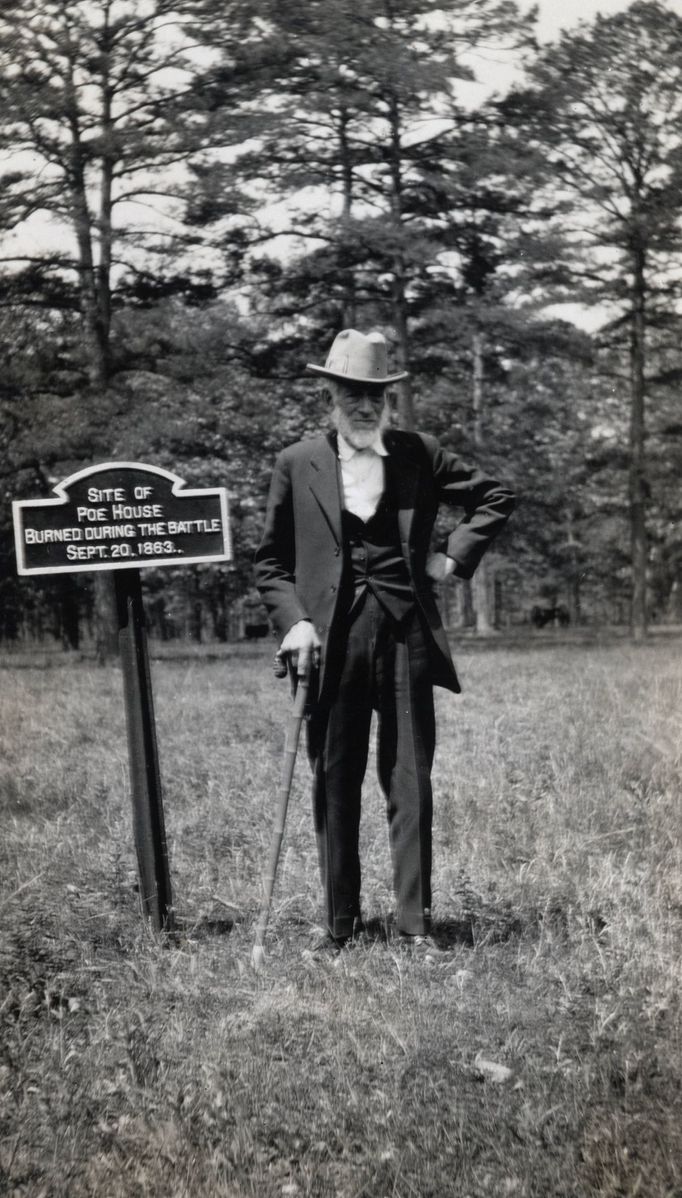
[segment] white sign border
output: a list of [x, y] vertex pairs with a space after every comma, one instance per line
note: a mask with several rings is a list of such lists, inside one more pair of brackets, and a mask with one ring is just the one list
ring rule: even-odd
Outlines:
[[[84, 468], [76, 472], [53, 487], [53, 491], [59, 497], [33, 500], [13, 500], [12, 504], [17, 572], [21, 576], [30, 576], [126, 569], [142, 569], [160, 566], [179, 566], [231, 561], [233, 557], [229, 523], [227, 490], [223, 487], [205, 488], [187, 488], [182, 478], [176, 474], [159, 467], [140, 462], [115, 461]], [[112, 469], [136, 470], [158, 475], [172, 484], [172, 494], [178, 498], [217, 495], [220, 500], [223, 540], [223, 553], [209, 556], [157, 558], [145, 561], [139, 560], [132, 562], [121, 560], [114, 565], [108, 562], [48, 567], [27, 567], [25, 561], [22, 514], [25, 509], [62, 506], [69, 502], [68, 490], [73, 484], [91, 476]]]

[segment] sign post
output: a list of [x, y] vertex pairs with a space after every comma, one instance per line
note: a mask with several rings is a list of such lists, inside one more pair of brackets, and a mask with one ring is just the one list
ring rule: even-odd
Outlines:
[[164, 818], [146, 630], [139, 569], [116, 573], [114, 580], [116, 599], [119, 649], [122, 667], [128, 743], [134, 838], [137, 854], [142, 908], [156, 930], [172, 931], [173, 919], [172, 898]]
[[181, 478], [162, 469], [140, 463], [113, 462], [89, 468], [72, 475], [54, 488], [57, 498], [13, 502], [15, 540], [18, 574], [28, 575], [105, 570], [115, 571], [116, 608], [127, 730], [134, 838], [138, 863], [142, 907], [156, 931], [173, 930], [173, 906], [165, 828], [146, 629], [139, 569], [231, 560], [227, 493], [224, 488], [187, 489]]

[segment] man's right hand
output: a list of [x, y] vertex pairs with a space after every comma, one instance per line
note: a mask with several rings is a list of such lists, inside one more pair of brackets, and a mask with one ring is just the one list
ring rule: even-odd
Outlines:
[[283, 639], [279, 649], [279, 656], [288, 658], [299, 676], [309, 672], [311, 666], [318, 665], [319, 661], [321, 642], [313, 624], [307, 620], [300, 620], [290, 628]]

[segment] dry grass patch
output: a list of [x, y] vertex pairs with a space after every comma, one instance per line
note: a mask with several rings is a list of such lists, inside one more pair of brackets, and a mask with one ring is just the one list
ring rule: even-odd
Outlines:
[[58, 669], [2, 671], [0, 802], [4, 833], [0, 854], [0, 1114], [0, 1179], [15, 1198], [157, 1195], [193, 1198], [522, 1196], [526, 1198], [678, 1198], [682, 1191], [682, 1073], [679, 956], [682, 909], [680, 809], [682, 677], [678, 642], [663, 646], [485, 651], [460, 654], [465, 696], [439, 695], [435, 886], [437, 935], [450, 949], [445, 967], [413, 963], [396, 948], [382, 798], [369, 779], [362, 832], [369, 943], [321, 967], [306, 954], [320, 913], [305, 761], [299, 763], [268, 941], [267, 968], [254, 975], [249, 960], [279, 773], [287, 692], [272, 681], [267, 652], [220, 661], [156, 662], [153, 671], [174, 893], [183, 931], [174, 941], [156, 941], [138, 917], [119, 671], [77, 664]]

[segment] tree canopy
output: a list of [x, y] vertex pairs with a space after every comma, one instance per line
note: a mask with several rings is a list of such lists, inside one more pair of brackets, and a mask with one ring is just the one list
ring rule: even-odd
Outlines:
[[636, 0], [627, 11], [563, 34], [558, 44], [540, 55], [530, 68], [530, 90], [512, 98], [506, 110], [521, 120], [520, 128], [543, 149], [548, 164], [548, 186], [563, 199], [555, 219], [561, 223], [566, 286], [578, 285], [581, 300], [605, 304], [612, 315], [606, 333], [611, 344], [624, 345], [628, 360], [629, 426], [629, 496], [634, 628], [642, 636], [647, 624], [647, 569], [649, 553], [646, 513], [650, 491], [645, 445], [649, 350], [653, 331], [678, 324], [682, 258], [682, 19], [657, 0]]
[[[515, 482], [523, 503], [473, 596], [476, 622], [525, 618], [536, 597], [560, 596], [576, 618], [628, 612], [641, 635], [650, 617], [675, 613], [680, 591], [679, 490], [680, 267], [682, 196], [682, 18], [660, 0], [637, 0], [621, 13], [584, 22], [538, 50], [533, 41], [534, 16], [510, 0], [346, 0], [338, 6], [300, 0], [9, 0], [0, 15], [0, 205], [2, 482], [5, 500], [48, 491], [55, 480], [81, 465], [128, 454], [171, 468], [200, 484], [227, 483], [233, 506], [236, 558], [230, 571], [198, 572], [187, 585], [224, 632], [226, 604], [247, 592], [272, 458], [280, 445], [314, 431], [324, 419], [319, 391], [304, 371], [344, 325], [381, 329], [411, 379], [397, 397], [397, 420], [432, 432]], [[472, 103], [461, 87], [475, 78], [481, 53], [504, 54], [525, 72], [513, 88]], [[7, 506], [1, 539], [4, 594], [16, 596]], [[566, 303], [596, 313], [592, 334], [568, 320]], [[147, 576], [155, 595], [172, 585]]]

